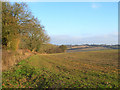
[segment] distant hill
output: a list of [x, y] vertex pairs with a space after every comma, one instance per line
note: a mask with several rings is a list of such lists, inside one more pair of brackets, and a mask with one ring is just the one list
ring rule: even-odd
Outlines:
[[86, 44], [84, 45], [67, 45], [67, 49], [68, 47], [67, 52], [75, 52], [88, 51], [94, 51], [101, 50], [114, 49], [120, 49], [119, 45], [93, 45], [95, 44], [91, 45]]

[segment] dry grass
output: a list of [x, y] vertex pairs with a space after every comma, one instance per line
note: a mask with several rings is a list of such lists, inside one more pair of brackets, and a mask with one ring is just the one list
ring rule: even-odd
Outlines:
[[3, 71], [8, 69], [12, 66], [16, 64], [22, 60], [32, 55], [32, 53], [27, 51], [28, 50], [22, 50], [12, 51], [6, 50], [2, 50], [2, 69]]

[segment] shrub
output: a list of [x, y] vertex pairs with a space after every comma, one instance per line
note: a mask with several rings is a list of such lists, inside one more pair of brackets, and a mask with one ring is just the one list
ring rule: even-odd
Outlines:
[[65, 52], [67, 48], [67, 46], [63, 45], [59, 46], [59, 48], [63, 51], [61, 52]]
[[58, 47], [56, 45], [48, 44], [42, 44], [39, 49], [38, 52], [41, 53], [55, 53], [56, 50], [54, 50]]
[[41, 53], [59, 53], [66, 52], [64, 51], [68, 48], [64, 45], [58, 46], [51, 44], [43, 44], [40, 48], [38, 52]]

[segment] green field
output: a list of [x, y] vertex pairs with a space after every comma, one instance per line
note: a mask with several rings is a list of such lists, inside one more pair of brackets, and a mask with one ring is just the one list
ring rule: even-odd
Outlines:
[[102, 51], [96, 51], [80, 52], [68, 53], [52, 54], [40, 55], [36, 55], [32, 56], [27, 59], [23, 60], [11, 69], [7, 71], [4, 71], [3, 74], [2, 83], [3, 81], [2, 87], [5, 88], [117, 88], [118, 86], [118, 50], [104, 50]]

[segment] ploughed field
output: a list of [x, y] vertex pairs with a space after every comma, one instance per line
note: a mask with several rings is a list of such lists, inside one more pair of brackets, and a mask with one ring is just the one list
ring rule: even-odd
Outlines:
[[5, 88], [117, 88], [119, 84], [118, 83], [118, 50], [104, 50], [102, 51], [96, 51], [80, 52], [68, 53], [50, 54], [42, 55], [38, 54], [30, 57], [27, 59], [23, 60], [20, 62], [15, 66], [13, 68], [3, 72], [2, 81], [2, 87]]
[[106, 50], [110, 50], [112, 48], [102, 47], [87, 47], [79, 48], [81, 47], [77, 47], [75, 48], [71, 48], [67, 49], [67, 52], [76, 52], [89, 51], [95, 51]]

